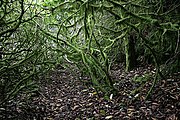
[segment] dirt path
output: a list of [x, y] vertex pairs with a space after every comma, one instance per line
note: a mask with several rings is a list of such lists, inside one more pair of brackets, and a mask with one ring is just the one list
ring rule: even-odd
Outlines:
[[40, 99], [39, 103], [44, 103], [45, 108], [44, 109], [46, 115], [44, 119], [55, 120], [64, 119], [68, 120], [72, 119], [81, 120], [91, 120], [98, 119], [96, 120], [103, 119], [101, 120], [108, 119], [120, 119], [118, 120], [125, 119], [154, 119], [152, 120], [160, 119], [175, 120], [180, 118], [180, 94], [179, 96], [180, 90], [180, 80], [171, 78], [165, 81], [162, 81], [157, 84], [152, 96], [148, 101], [144, 100], [147, 92], [152, 84], [152, 81], [147, 82], [140, 91], [131, 95], [128, 94], [132, 93], [130, 92], [139, 86], [139, 83], [132, 83], [131, 79], [133, 79], [135, 75], [143, 76], [145, 74], [150, 73], [154, 73], [154, 68], [150, 67], [140, 67], [133, 71], [127, 73], [122, 70], [122, 66], [115, 66], [112, 72], [112, 76], [116, 80], [120, 81], [116, 83], [119, 90], [119, 95], [110, 99], [112, 100], [106, 100], [103, 96], [98, 96], [94, 89], [90, 87], [90, 88], [85, 87], [78, 79], [69, 72], [65, 70], [58, 70], [53, 72], [51, 78], [52, 84], [47, 83], [43, 88], [43, 96], [45, 96]]
[[[39, 96], [34, 98], [32, 103], [30, 100], [28, 107], [16, 107], [16, 118], [22, 120], [26, 119], [33, 120], [103, 120], [107, 119], [118, 120], [127, 120], [131, 119], [144, 120], [179, 120], [180, 118], [180, 83], [179, 74], [175, 79], [174, 77], [167, 80], [163, 80], [157, 84], [151, 98], [145, 101], [145, 96], [147, 92], [152, 84], [151, 80], [145, 82], [140, 91], [136, 91], [131, 95], [132, 91], [140, 86], [140, 82], [132, 82], [135, 75], [142, 76], [149, 73], [154, 73], [154, 68], [149, 66], [140, 67], [135, 70], [128, 73], [124, 72], [122, 69], [123, 66], [115, 66], [112, 70], [112, 77], [116, 82], [116, 86], [119, 90], [119, 96], [113, 96], [111, 100], [105, 99], [102, 95], [98, 95], [92, 87], [87, 87], [82, 84], [76, 76], [72, 75], [72, 73], [67, 70], [60, 68], [50, 73], [50, 77], [48, 81], [42, 80], [41, 87], [41, 91]], [[81, 78], [82, 80], [88, 78]]]

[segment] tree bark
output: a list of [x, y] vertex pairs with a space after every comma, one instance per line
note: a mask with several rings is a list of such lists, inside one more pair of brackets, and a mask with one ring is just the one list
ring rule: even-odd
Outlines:
[[130, 71], [131, 70], [135, 67], [136, 63], [135, 50], [135, 36], [134, 35], [130, 35], [128, 39], [125, 39], [125, 48], [126, 62], [126, 71]]

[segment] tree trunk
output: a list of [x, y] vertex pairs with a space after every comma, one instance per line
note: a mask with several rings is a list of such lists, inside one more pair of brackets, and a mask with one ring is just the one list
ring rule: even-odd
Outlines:
[[126, 71], [130, 71], [131, 70], [135, 67], [136, 63], [135, 50], [135, 37], [133, 35], [129, 35], [131, 36], [127, 39], [125, 39], [125, 48], [126, 62]]

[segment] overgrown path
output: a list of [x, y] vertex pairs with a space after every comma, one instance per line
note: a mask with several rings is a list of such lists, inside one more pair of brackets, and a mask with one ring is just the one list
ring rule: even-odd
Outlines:
[[[142, 76], [138, 78], [140, 78], [147, 74], [154, 73], [154, 68], [150, 66], [140, 67], [135, 70], [128, 73], [124, 72], [122, 66], [114, 65], [112, 72], [112, 76], [115, 80], [119, 80], [119, 82], [116, 81], [116, 85], [119, 90], [119, 95], [114, 97], [114, 96], [108, 100], [102, 96], [97, 94], [97, 92], [91, 87], [89, 88], [84, 86], [83, 83], [78, 80], [78, 78], [73, 75], [67, 70], [60, 68], [55, 71], [51, 73], [51, 83], [44, 84], [42, 88], [43, 94], [40, 99], [38, 97], [37, 101], [45, 107], [43, 109], [45, 113], [45, 119], [68, 119], [66, 120], [73, 119], [79, 120], [94, 119], [155, 119], [170, 119], [174, 120], [180, 118], [180, 94], [180, 81], [177, 77], [178, 75], [166, 80], [167, 81], [163, 80], [157, 84], [153, 93], [152, 98], [146, 101], [144, 100], [145, 96], [151, 85], [152, 81], [147, 81], [141, 88], [141, 90], [133, 93], [132, 91], [137, 88], [141, 86], [138, 81], [132, 83], [132, 79], [136, 80], [135, 79], [135, 75]], [[81, 78], [82, 80], [86, 80], [88, 78]]]
[[[91, 87], [87, 87], [81, 82], [77, 76], [72, 74], [69, 70], [60, 67], [50, 73], [50, 78], [47, 80], [42, 80], [42, 83], [40, 95], [34, 99], [29, 103], [29, 107], [24, 108], [22, 107], [18, 108], [17, 114], [16, 118], [20, 119], [29, 118], [27, 119], [50, 120], [100, 120], [109, 119], [118, 120], [127, 119], [127, 120], [131, 119], [146, 120], [144, 119], [159, 120], [165, 119], [168, 120], [176, 120], [180, 119], [180, 81], [178, 73], [171, 78], [165, 80], [159, 81], [155, 88], [151, 98], [147, 100], [144, 99], [152, 83], [150, 76], [145, 82], [139, 82], [140, 78], [148, 74], [154, 73], [154, 68], [150, 66], [140, 67], [133, 71], [127, 73], [122, 70], [123, 66], [115, 65], [112, 70], [112, 77], [116, 82], [115, 86], [119, 89], [119, 95], [115, 96], [110, 96], [104, 97], [100, 94], [98, 95], [96, 91]], [[80, 79], [86, 81], [89, 80], [85, 77]], [[139, 90], [136, 88], [141, 88]], [[134, 82], [131, 81], [134, 80]]]

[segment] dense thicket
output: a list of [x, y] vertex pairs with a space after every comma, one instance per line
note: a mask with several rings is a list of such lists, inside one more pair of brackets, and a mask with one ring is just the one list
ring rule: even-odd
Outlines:
[[42, 34], [38, 27], [37, 22], [42, 23], [44, 21], [38, 18], [42, 17], [41, 12], [37, 6], [32, 3], [28, 3], [28, 1], [21, 0], [19, 1], [13, 0], [15, 1], [11, 1], [5, 0], [7, 1], [1, 1], [0, 6], [0, 14], [1, 12], [0, 20], [1, 24], [0, 25], [0, 67], [0, 106], [5, 104], [12, 99], [16, 98], [18, 94], [25, 95], [24, 99], [29, 99], [31, 95], [38, 90], [38, 80], [39, 76], [43, 75], [47, 70], [51, 69], [52, 64], [55, 64], [56, 58], [53, 58], [54, 53], [50, 53], [49, 48], [50, 47], [49, 42], [49, 36]]
[[90, 82], [97, 91], [101, 91], [106, 94], [110, 94], [116, 91], [113, 85], [113, 81], [110, 76], [111, 70], [111, 65], [115, 62], [125, 62], [127, 71], [132, 69], [141, 62], [142, 63], [154, 64], [156, 67], [157, 75], [164, 78], [171, 73], [180, 71], [180, 47], [179, 43], [180, 15], [178, 14], [180, 11], [180, 5], [179, 0], [171, 1], [159, 0], [138, 0], [134, 1], [100, 0], [69, 0], [63, 1], [51, 0], [47, 0], [43, 2], [39, 1], [13, 0], [0, 1], [0, 67], [0, 97], [1, 95], [0, 102], [1, 105], [21, 94], [33, 95], [31, 93], [37, 90], [38, 86], [38, 78], [55, 65], [60, 64], [64, 66], [73, 65], [77, 66], [83, 75], [88, 75], [91, 80]]

